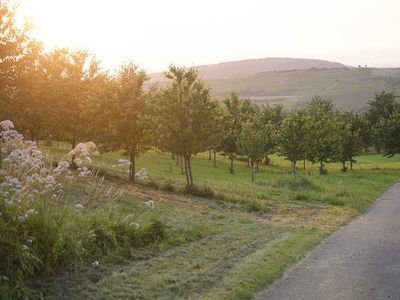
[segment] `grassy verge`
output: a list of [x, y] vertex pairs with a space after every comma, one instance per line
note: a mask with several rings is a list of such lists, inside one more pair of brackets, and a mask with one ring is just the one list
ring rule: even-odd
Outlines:
[[[134, 250], [128, 258], [122, 257], [118, 260], [100, 260], [100, 267], [83, 266], [78, 273], [67, 272], [31, 283], [36, 291], [41, 291], [50, 298], [80, 298], [95, 299], [104, 298], [127, 299], [183, 298], [218, 299], [246, 299], [281, 276], [288, 266], [298, 260], [327, 236], [358, 214], [366, 210], [378, 195], [400, 176], [400, 159], [377, 156], [364, 156], [359, 158], [354, 172], [342, 173], [338, 164], [328, 164], [329, 175], [319, 176], [317, 167], [307, 164], [305, 171], [300, 170], [300, 176], [294, 178], [288, 174], [290, 164], [278, 157], [272, 156], [272, 166], [262, 166], [253, 185], [250, 181], [249, 171], [244, 162], [235, 162], [235, 174], [228, 174], [229, 161], [220, 158], [215, 168], [205, 155], [200, 155], [194, 159], [193, 165], [195, 180], [200, 187], [206, 187], [212, 191], [211, 199], [175, 192], [183, 188], [184, 176], [180, 174], [180, 168], [168, 154], [148, 152], [138, 160], [139, 168], [145, 167], [153, 183], [148, 187], [126, 184], [126, 171], [113, 167], [122, 154], [118, 152], [95, 157], [94, 166], [114, 175], [115, 179], [103, 182], [92, 189], [82, 186], [68, 187], [65, 206], [83, 202], [87, 214], [95, 210], [107, 211], [125, 221], [145, 225], [156, 216], [167, 225], [167, 234], [164, 240], [149, 247]], [[65, 155], [67, 147], [63, 145], [60, 149], [46, 148], [58, 159]], [[149, 211], [144, 202], [154, 200], [155, 208]]]

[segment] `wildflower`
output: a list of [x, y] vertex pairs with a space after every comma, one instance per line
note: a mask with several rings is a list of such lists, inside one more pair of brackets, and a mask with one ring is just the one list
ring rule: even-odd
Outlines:
[[20, 247], [25, 251], [29, 250], [29, 247], [24, 244]]
[[140, 223], [132, 222], [130, 223], [129, 224], [129, 225], [135, 227], [137, 229], [138, 229], [140, 225], [138, 224]]
[[14, 125], [12, 121], [9, 120], [5, 120], [0, 122], [0, 127], [3, 131], [7, 131], [13, 129], [14, 129]]
[[147, 172], [145, 168], [143, 168], [138, 172], [137, 171], [136, 175], [139, 180], [144, 180], [148, 179], [148, 177]]
[[75, 207], [79, 209], [83, 209], [85, 207], [81, 204], [76, 204]]
[[99, 266], [99, 262], [97, 260], [93, 262], [92, 265], [94, 267], [98, 267]]
[[146, 200], [145, 205], [151, 208], [152, 209], [154, 209], [155, 205], [155, 204], [153, 200], [148, 200], [150, 201], [147, 201]]

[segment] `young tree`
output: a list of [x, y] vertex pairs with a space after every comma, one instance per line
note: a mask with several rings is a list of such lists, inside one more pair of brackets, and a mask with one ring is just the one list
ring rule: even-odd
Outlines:
[[96, 126], [96, 140], [107, 150], [113, 151], [122, 150], [126, 152], [130, 162], [129, 179], [131, 182], [135, 182], [136, 166], [136, 158], [142, 153], [147, 150], [151, 142], [152, 119], [149, 103], [150, 94], [144, 92], [144, 85], [148, 78], [145, 72], [139, 69], [136, 65], [131, 63], [122, 66], [114, 77], [109, 79], [104, 78], [102, 86], [102, 97], [91, 104], [94, 105], [93, 111], [96, 116], [95, 122]]
[[308, 141], [307, 140], [308, 132], [310, 124], [310, 120], [306, 113], [303, 109], [299, 109], [290, 113], [284, 118], [278, 131], [278, 151], [279, 155], [283, 156], [292, 163], [292, 174], [295, 175], [296, 173], [296, 164], [298, 160], [305, 160]]
[[251, 177], [252, 182], [254, 182], [254, 163], [261, 161], [265, 154], [265, 145], [266, 141], [264, 133], [259, 127], [255, 120], [252, 121], [249, 121], [244, 124], [240, 133], [237, 140], [237, 145], [239, 153], [247, 157], [250, 163]]
[[250, 102], [239, 98], [237, 94], [232, 93], [224, 99], [223, 120], [223, 136], [220, 142], [219, 149], [221, 151], [230, 158], [230, 165], [229, 172], [232, 173], [234, 172], [234, 167], [233, 162], [238, 153], [237, 142], [238, 137], [241, 131], [243, 125], [254, 113], [254, 109]]
[[381, 120], [380, 127], [383, 129], [382, 132], [383, 133], [382, 138], [383, 146], [385, 151], [385, 155], [391, 157], [400, 152], [400, 110], [398, 109], [386, 119]]
[[382, 138], [384, 134], [383, 129], [380, 125], [382, 120], [386, 120], [399, 108], [399, 104], [395, 100], [394, 94], [383, 91], [380, 93], [376, 93], [375, 98], [371, 101], [369, 103], [368, 109], [365, 116], [372, 130], [372, 142], [376, 149], [379, 154], [383, 146], [383, 142]]
[[350, 169], [353, 170], [353, 164], [357, 161], [353, 158], [361, 153], [362, 145], [361, 128], [361, 124], [358, 116], [351, 112], [344, 112], [339, 115], [340, 129], [340, 146], [339, 159], [342, 163], [344, 172], [347, 171], [346, 161], [350, 161]]
[[197, 71], [194, 68], [188, 69], [171, 66], [165, 76], [171, 81], [170, 86], [163, 91], [158, 103], [156, 117], [159, 125], [158, 129], [160, 136], [160, 148], [179, 156], [183, 157], [184, 161], [187, 187], [193, 186], [194, 182], [192, 168], [192, 159], [195, 154], [206, 151], [214, 145], [216, 131], [219, 127], [221, 123], [220, 113], [217, 102], [212, 100], [209, 94], [209, 91], [198, 77]]
[[314, 163], [319, 162], [320, 164], [320, 174], [325, 174], [324, 163], [336, 161], [337, 162], [340, 144], [339, 125], [338, 118], [333, 105], [332, 101], [318, 97], [314, 97], [307, 107], [307, 112], [310, 117], [310, 124], [307, 139], [308, 143], [307, 150], [307, 156], [310, 161]]

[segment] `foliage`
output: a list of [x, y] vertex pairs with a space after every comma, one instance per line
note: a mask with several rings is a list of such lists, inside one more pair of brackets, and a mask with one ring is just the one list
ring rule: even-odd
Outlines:
[[308, 128], [307, 147], [307, 158], [312, 162], [320, 162], [320, 174], [325, 174], [324, 164], [327, 162], [337, 161], [340, 144], [339, 125], [337, 116], [332, 101], [318, 97], [314, 97], [307, 107], [307, 112], [310, 118], [310, 124]]
[[298, 110], [287, 115], [282, 122], [278, 132], [278, 153], [283, 156], [288, 160], [292, 162], [292, 174], [296, 174], [296, 162], [300, 160], [304, 160], [306, 158], [307, 150], [307, 142], [308, 131], [310, 124], [310, 119], [304, 110]]
[[198, 77], [197, 72], [193, 69], [187, 69], [171, 66], [165, 76], [171, 80], [171, 84], [160, 96], [160, 101], [157, 107], [157, 111], [156, 115], [159, 126], [157, 130], [160, 134], [160, 148], [180, 156], [184, 157], [186, 180], [188, 186], [193, 185], [192, 162], [193, 155], [210, 149], [215, 143], [215, 134], [220, 127], [220, 115], [217, 102], [212, 100], [209, 95], [209, 91]]

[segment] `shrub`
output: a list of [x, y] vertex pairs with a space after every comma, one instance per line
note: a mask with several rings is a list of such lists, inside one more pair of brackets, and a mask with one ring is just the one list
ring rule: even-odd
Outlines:
[[302, 176], [296, 175], [295, 176], [291, 175], [284, 175], [277, 177], [273, 180], [272, 185], [273, 186], [277, 187], [284, 188], [295, 191], [300, 190], [307, 190], [305, 189], [313, 190], [317, 190], [317, 186], [309, 179], [306, 178]]
[[175, 192], [175, 188], [172, 184], [168, 183], [164, 185], [161, 188], [162, 191], [171, 192]]
[[184, 191], [183, 189], [184, 194], [188, 194], [205, 198], [213, 198], [215, 197], [215, 193], [214, 192], [211, 188], [206, 186], [200, 187], [194, 185], [192, 186], [185, 186]]
[[305, 201], [310, 199], [309, 195], [302, 193], [296, 193], [293, 198], [294, 200], [301, 201]]

